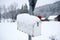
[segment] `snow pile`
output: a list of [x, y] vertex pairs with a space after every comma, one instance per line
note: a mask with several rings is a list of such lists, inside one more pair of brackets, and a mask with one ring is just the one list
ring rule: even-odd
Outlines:
[[17, 21], [23, 22], [24, 23], [28, 25], [30, 24], [34, 24], [35, 22], [39, 22], [40, 20], [38, 17], [27, 14], [19, 14], [17, 17]]
[[[33, 16], [28, 14], [20, 14], [17, 16], [17, 26], [18, 26], [18, 30], [22, 31], [29, 34], [28, 34], [33, 36], [34, 35], [34, 36], [40, 35], [40, 33], [38, 33], [38, 32], [40, 32], [40, 28], [41, 26], [40, 26], [40, 23], [41, 23], [39, 18], [35, 16]], [[38, 27], [37, 27], [38, 26]], [[37, 32], [37, 33], [36, 33]]]
[[49, 16], [48, 19], [52, 21], [56, 20], [54, 19], [59, 15], [51, 15], [53, 16]]

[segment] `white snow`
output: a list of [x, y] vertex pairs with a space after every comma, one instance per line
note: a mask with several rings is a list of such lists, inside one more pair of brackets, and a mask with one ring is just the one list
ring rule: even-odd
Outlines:
[[51, 15], [53, 16], [49, 16], [48, 19], [52, 21], [54, 21], [54, 19], [59, 15]]
[[41, 20], [44, 20], [46, 18], [41, 18]]
[[[27, 14], [19, 14], [17, 17], [17, 21], [21, 21], [22, 23], [22, 21], [26, 23], [27, 24], [32, 23], [32, 24], [37, 21], [39, 22], [40, 20], [38, 17]], [[28, 21], [28, 22], [27, 23], [27, 21]], [[32, 21], [32, 22], [31, 23], [31, 21]]]
[[[10, 23], [7, 22], [3, 23], [4, 22], [0, 23], [0, 40], [28, 40], [28, 34], [25, 33], [18, 30], [17, 29], [17, 22], [12, 23], [14, 22]], [[57, 39], [55, 40], [60, 40], [60, 22], [56, 21], [45, 21], [43, 22], [42, 22], [41, 26], [40, 30], [41, 28], [41, 35], [40, 36], [32, 37], [32, 40], [50, 40], [49, 37], [53, 36]]]
[[[0, 40], [28, 40], [26, 39], [27, 37], [27, 34], [21, 32], [17, 30], [17, 23], [16, 22], [14, 23], [8, 23], [4, 22], [6, 23], [0, 23]], [[26, 37], [25, 37], [25, 36], [26, 36]]]
[[[0, 23], [0, 40], [28, 40], [28, 35], [25, 33], [17, 30], [17, 23], [16, 22], [14, 23]], [[55, 36], [57, 40], [60, 40], [60, 22], [54, 21], [47, 22], [46, 20], [46, 22], [42, 22], [41, 31], [41, 35], [40, 36], [32, 37], [32, 40], [50, 40], [49, 37], [51, 36]]]

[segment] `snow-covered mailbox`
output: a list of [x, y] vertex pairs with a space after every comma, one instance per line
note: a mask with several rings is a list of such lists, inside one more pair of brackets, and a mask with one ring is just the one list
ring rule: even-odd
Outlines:
[[17, 29], [20, 31], [27, 33], [29, 35], [33, 36], [37, 36], [41, 35], [41, 22], [39, 18], [38, 17], [27, 14], [19, 14], [17, 17]]

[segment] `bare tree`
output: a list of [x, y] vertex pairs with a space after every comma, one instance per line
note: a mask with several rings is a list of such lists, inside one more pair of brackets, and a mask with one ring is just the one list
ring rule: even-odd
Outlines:
[[1, 16], [2, 8], [0, 5], [0, 19], [1, 21]]
[[11, 17], [13, 20], [16, 19], [17, 11], [16, 13], [18, 5], [17, 3], [14, 3], [12, 4], [8, 7], [10, 19]]
[[3, 5], [3, 13], [4, 13], [3, 17], [5, 20], [6, 17], [7, 9], [5, 5]]
[[13, 11], [17, 9], [18, 5], [18, 4], [14, 2], [14, 3], [9, 6], [8, 9], [9, 11]]

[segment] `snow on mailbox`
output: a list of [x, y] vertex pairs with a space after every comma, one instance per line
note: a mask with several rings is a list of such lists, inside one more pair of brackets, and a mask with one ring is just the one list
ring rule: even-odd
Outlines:
[[39, 18], [38, 17], [27, 14], [19, 14], [17, 17], [17, 29], [20, 31], [27, 33], [29, 35], [33, 36], [37, 36], [41, 35], [41, 22]]

